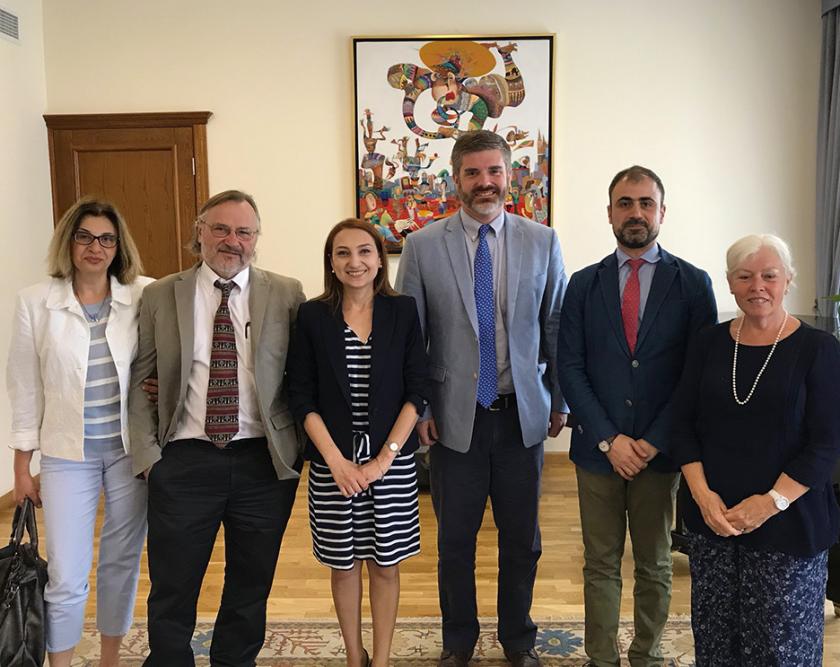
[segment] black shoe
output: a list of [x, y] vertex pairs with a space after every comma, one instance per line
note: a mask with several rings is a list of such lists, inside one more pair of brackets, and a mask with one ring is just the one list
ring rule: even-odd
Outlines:
[[370, 667], [371, 665], [371, 660], [368, 653], [366, 649], [363, 648], [363, 655], [361, 665], [361, 667]]
[[504, 651], [506, 657], [513, 667], [542, 667], [542, 664], [534, 648], [521, 651]]
[[469, 662], [473, 655], [473, 652], [443, 650], [438, 663], [438, 667], [468, 667]]

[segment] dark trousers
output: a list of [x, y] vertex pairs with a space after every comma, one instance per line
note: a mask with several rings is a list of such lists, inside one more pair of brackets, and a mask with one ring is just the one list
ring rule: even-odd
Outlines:
[[208, 442], [197, 440], [173, 441], [163, 449], [163, 458], [154, 465], [149, 478], [148, 533], [148, 556], [151, 587], [148, 602], [148, 628], [150, 653], [144, 667], [194, 667], [194, 658], [190, 643], [195, 626], [197, 600], [219, 528], [223, 524], [225, 533], [225, 577], [220, 608], [217, 615], [210, 651], [211, 664], [215, 667], [252, 667], [264, 641], [266, 600], [271, 588], [282, 537], [292, 508], [298, 480], [278, 480], [264, 438], [234, 441], [229, 449], [221, 450]]
[[488, 497], [491, 501], [494, 519], [498, 532], [499, 567], [497, 608], [499, 641], [508, 652], [526, 650], [534, 646], [537, 628], [529, 616], [541, 544], [538, 517], [539, 488], [543, 457], [543, 444], [528, 448], [524, 447], [516, 407], [494, 413], [477, 407], [470, 449], [465, 453], [458, 453], [437, 443], [430, 450], [432, 500], [438, 523], [438, 578], [444, 648], [449, 650], [472, 651], [479, 636], [475, 579], [476, 541]]
[[[831, 601], [836, 604], [840, 604], [840, 542], [837, 542], [830, 548], [828, 556], [828, 574], [826, 596]], [[833, 488], [838, 504], [840, 504], [840, 485], [834, 483]]]

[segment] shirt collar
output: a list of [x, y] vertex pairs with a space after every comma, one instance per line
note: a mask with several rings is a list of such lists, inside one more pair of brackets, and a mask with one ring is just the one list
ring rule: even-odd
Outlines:
[[[466, 233], [472, 241], [476, 241], [479, 235], [479, 231], [483, 223], [476, 220], [467, 214], [462, 207], [460, 210], [462, 224]], [[488, 223], [494, 231], [497, 237], [501, 234], [505, 220], [505, 211], [503, 210], [492, 222]]]
[[[46, 307], [52, 309], [72, 308], [77, 303], [77, 299], [75, 295], [71, 278], [65, 279], [60, 278], [56, 279], [54, 278], [52, 282], [46, 302]], [[132, 301], [132, 293], [129, 286], [121, 284], [114, 275], [109, 276], [110, 286], [110, 295], [112, 303], [131, 305]]]
[[[220, 280], [225, 283], [229, 281], [221, 277], [204, 262], [202, 262], [198, 270], [197, 279], [207, 288], [211, 290], [216, 288], [214, 284], [216, 280]], [[250, 267], [246, 266], [245, 268], [233, 277], [230, 281], [234, 282], [239, 288], [240, 293], [244, 293], [249, 283]]]
[[[661, 258], [660, 249], [658, 243], [654, 243], [652, 247], [647, 250], [640, 258], [651, 264], [658, 262]], [[616, 248], [616, 255], [619, 268], [623, 267], [626, 263], [628, 261], [632, 258], [620, 248]]]

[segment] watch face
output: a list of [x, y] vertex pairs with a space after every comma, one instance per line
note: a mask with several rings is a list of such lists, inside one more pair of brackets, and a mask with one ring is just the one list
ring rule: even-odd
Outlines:
[[600, 442], [599, 441], [598, 446], [599, 450], [605, 453], [609, 451], [611, 447], [610, 443], [605, 440]]
[[771, 490], [770, 493], [774, 503], [778, 510], [783, 511], [789, 507], [790, 503], [789, 499], [774, 490]]
[[398, 444], [396, 442], [392, 442], [388, 444], [388, 448], [393, 452], [398, 452], [400, 448]]

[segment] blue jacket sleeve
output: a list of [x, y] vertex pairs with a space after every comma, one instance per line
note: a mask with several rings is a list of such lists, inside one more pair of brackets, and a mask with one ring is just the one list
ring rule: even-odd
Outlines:
[[422, 416], [428, 404], [430, 390], [429, 386], [427, 357], [418, 312], [413, 298], [407, 296], [406, 300], [410, 307], [405, 309], [405, 315], [410, 321], [406, 339], [404, 370], [405, 402], [410, 402], [415, 406], [418, 416]]
[[562, 306], [559, 330], [558, 355], [561, 385], [563, 394], [573, 414], [590, 429], [594, 429], [596, 436], [595, 442], [611, 437], [619, 432], [608, 416], [591, 386], [586, 369], [586, 343], [584, 327], [584, 299], [585, 287], [579, 273], [575, 273], [569, 283]]
[[[692, 297], [689, 304], [689, 320], [688, 324], [689, 338], [689, 343], [695, 338], [698, 332], [717, 323], [717, 308], [711, 281], [707, 273], [703, 272], [700, 288]], [[672, 428], [673, 397], [665, 404], [657, 416], [650, 425], [643, 437], [647, 441], [665, 455], [671, 457], [672, 444], [669, 437]]]
[[288, 393], [290, 410], [297, 421], [302, 422], [310, 412], [318, 412], [317, 398], [318, 394], [318, 376], [317, 361], [312, 339], [312, 332], [314, 311], [309, 302], [301, 305], [290, 343], [287, 361]]

